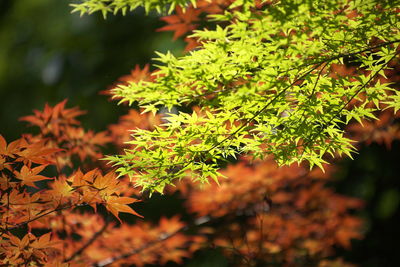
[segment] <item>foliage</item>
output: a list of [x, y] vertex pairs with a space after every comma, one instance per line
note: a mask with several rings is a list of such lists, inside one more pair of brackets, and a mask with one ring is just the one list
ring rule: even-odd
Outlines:
[[[201, 45], [183, 57], [175, 57], [170, 53], [158, 54], [158, 68], [153, 74], [153, 80], [134, 82], [116, 87], [112, 92], [122, 102], [137, 103], [147, 112], [157, 112], [161, 107], [180, 108], [177, 114], [172, 113], [165, 117], [166, 122], [152, 131], [136, 130], [130, 143], [135, 146], [120, 156], [111, 156], [106, 159], [119, 166], [118, 171], [121, 175], [129, 174], [138, 186], [146, 190], [163, 192], [165, 186], [190, 175], [193, 180], [206, 182], [208, 178], [217, 179], [221, 161], [244, 154], [260, 159], [272, 154], [279, 165], [308, 162], [311, 169], [315, 165], [321, 168], [328, 156], [333, 157], [344, 154], [350, 156], [355, 151], [350, 139], [344, 136], [343, 127], [352, 120], [375, 119], [374, 111], [392, 107], [398, 111], [398, 92], [382, 81], [389, 64], [397, 59], [397, 47], [400, 40], [397, 1], [341, 1], [337, 0], [311, 1], [292, 0], [279, 2], [227, 1], [223, 13], [208, 16], [217, 25], [212, 29], [196, 30], [191, 36]], [[193, 29], [194, 25], [178, 10], [178, 15], [163, 19], [171, 24], [161, 30], [175, 30], [175, 38]], [[336, 75], [335, 67], [346, 63], [355, 66], [354, 75]], [[195, 12], [189, 8], [185, 16], [191, 15], [194, 20], [205, 9]], [[200, 105], [201, 111], [192, 113], [187, 111], [191, 105]], [[110, 1], [111, 5], [117, 5], [118, 1]]]
[[[189, 45], [201, 45], [183, 58], [175, 58], [170, 54], [160, 56], [167, 63], [151, 75], [148, 66], [141, 70], [138, 66], [128, 75], [121, 77], [112, 93], [129, 90], [129, 94], [115, 95], [122, 101], [139, 101], [143, 106], [141, 113], [133, 109], [105, 131], [97, 133], [83, 129], [76, 117], [85, 113], [77, 108], [65, 108], [66, 100], [20, 119], [37, 128], [38, 134], [23, 134], [21, 139], [8, 143], [0, 134], [0, 264], [15, 266], [116, 266], [156, 264], [163, 265], [172, 261], [179, 264], [202, 248], [219, 247], [230, 261], [231, 266], [353, 266], [334, 256], [336, 247], [350, 249], [352, 239], [363, 238], [363, 221], [353, 214], [363, 206], [362, 201], [335, 193], [328, 185], [337, 167], [324, 163], [322, 150], [345, 153], [352, 150], [343, 127], [351, 134], [355, 146], [383, 141], [387, 146], [400, 137], [398, 122], [391, 109], [376, 113], [376, 109], [392, 107], [396, 110], [398, 91], [389, 86], [396, 78], [394, 71], [400, 64], [394, 59], [397, 28], [387, 28], [381, 20], [397, 18], [389, 3], [379, 5], [355, 3], [334, 14], [334, 3], [326, 9], [312, 9], [324, 13], [326, 22], [317, 16], [306, 16], [312, 6], [308, 3], [284, 7], [295, 2], [256, 4], [247, 2], [225, 9], [231, 2], [219, 1], [209, 3], [200, 1], [198, 11], [189, 5], [185, 13], [177, 6], [177, 14], [162, 18], [170, 24], [160, 30], [173, 30], [182, 36], [194, 28], [203, 13], [222, 13], [212, 18], [219, 20], [230, 16], [231, 24], [223, 22], [216, 30], [198, 31]], [[161, 209], [153, 222], [138, 219], [138, 201], [150, 202], [142, 192], [146, 189], [162, 191], [170, 197], [179, 197], [183, 203], [178, 216], [165, 217]], [[336, 26], [334, 22], [343, 27], [334, 34], [347, 30], [360, 35], [324, 44], [317, 43], [317, 35], [309, 30], [312, 25]], [[106, 144], [125, 156], [108, 157], [123, 164], [118, 173], [102, 159]], [[164, 105], [178, 107], [181, 113], [162, 116], [144, 112]], [[276, 164], [305, 159], [324, 168], [326, 172], [301, 165], [280, 166]], [[88, 6], [100, 3], [115, 12], [118, 3], [135, 3], [126, 1], [92, 1], [84, 1]], [[365, 26], [364, 43], [358, 43], [362, 35], [352, 23]], [[171, 187], [163, 188], [175, 178], [191, 177]], [[296, 142], [295, 135], [299, 135], [298, 143], [304, 147], [291, 151], [290, 142]], [[270, 26], [280, 25], [265, 31], [257, 28], [267, 20]], [[209, 176], [219, 182], [205, 185], [200, 182]], [[217, 172], [227, 156], [230, 161], [221, 173]], [[293, 22], [300, 30], [282, 31]], [[373, 19], [374, 11], [388, 16]], [[284, 11], [289, 18], [297, 18], [291, 22], [281, 16]], [[367, 121], [368, 117], [377, 116], [381, 121]], [[350, 43], [355, 52], [344, 51]], [[132, 171], [140, 175], [135, 178], [132, 185]], [[280, 71], [281, 79], [271, 79]], [[205, 34], [212, 41], [201, 41]], [[302, 15], [291, 13], [297, 9], [302, 11]], [[135, 128], [133, 142], [129, 132]], [[377, 23], [370, 27], [368, 23], [377, 19]], [[373, 32], [376, 25], [380, 25], [379, 32]], [[360, 13], [348, 13], [358, 8]], [[197, 61], [204, 55], [202, 65]]]
[[[325, 186], [334, 171], [333, 166], [325, 166], [326, 173], [316, 170], [309, 172], [306, 168], [296, 166], [278, 167], [272, 158], [251, 163], [248, 159], [243, 158], [240, 163], [229, 166], [222, 174], [229, 178], [221, 180], [220, 185], [213, 184], [203, 187], [188, 181], [168, 190], [168, 194], [179, 194], [184, 201], [187, 211], [193, 218], [187, 222], [176, 218], [161, 218], [157, 224], [147, 222], [125, 223], [119, 226], [100, 210], [99, 206], [103, 206], [118, 218], [121, 211], [137, 215], [127, 204], [135, 202], [140, 191], [133, 189], [127, 176], [117, 179], [115, 174], [97, 161], [100, 152], [97, 147], [111, 141], [120, 149], [127, 146], [122, 141], [128, 137], [126, 129], [138, 127], [151, 130], [159, 118], [143, 115], [133, 110], [121, 118], [118, 124], [111, 125], [108, 133], [93, 134], [82, 129], [76, 117], [84, 112], [76, 108], [65, 108], [65, 100], [54, 107], [46, 106], [44, 110], [23, 118], [36, 126], [40, 130], [38, 135], [26, 135], [21, 139], [7, 144], [4, 139], [0, 138], [1, 170], [1, 190], [2, 228], [0, 257], [3, 264], [16, 265], [26, 264], [55, 266], [62, 263], [104, 266], [111, 264], [164, 264], [169, 261], [180, 263], [198, 249], [212, 245], [219, 247], [239, 266], [262, 264], [281, 264], [303, 266], [316, 265], [325, 266], [346, 265], [342, 262], [326, 260], [333, 255], [332, 245], [350, 248], [350, 239], [362, 237], [361, 220], [351, 215], [350, 211], [362, 208], [362, 203], [358, 200], [336, 194]], [[398, 124], [393, 120], [381, 120], [379, 127], [353, 128], [352, 132], [363, 144], [376, 140], [374, 131], [393, 138], [399, 138]], [[75, 168], [89, 168], [93, 164], [107, 172], [105, 176], [97, 169], [81, 172]], [[85, 135], [102, 137], [99, 142], [88, 143]], [[57, 165], [55, 178], [45, 172], [52, 165]], [[85, 133], [78, 138], [67, 131]], [[76, 170], [70, 175], [62, 174], [69, 169]], [[95, 213], [89, 211], [85, 206], [91, 206]], [[137, 69], [132, 73], [140, 75], [141, 71]], [[386, 112], [380, 116], [393, 116]], [[79, 145], [85, 143], [85, 150]], [[71, 161], [76, 158], [75, 164]]]
[[[12, 243], [2, 242], [2, 263], [12, 265], [35, 264], [51, 263], [54, 259], [48, 260], [48, 249], [53, 248], [54, 242], [49, 242], [50, 233], [37, 239], [30, 233], [33, 227], [46, 228], [52, 216], [56, 218], [59, 211], [71, 212], [78, 207], [91, 206], [96, 210], [98, 205], [102, 205], [118, 218], [119, 212], [126, 212], [139, 215], [127, 205], [138, 200], [121, 195], [120, 184], [113, 172], [102, 175], [100, 170], [96, 169], [83, 173], [77, 168], [68, 176], [59, 171], [57, 178], [41, 175], [49, 165], [56, 165], [59, 170], [66, 166], [72, 166], [72, 157], [77, 155], [82, 161], [88, 157], [93, 161], [100, 156], [96, 146], [107, 141], [102, 132], [95, 135], [90, 132], [86, 132], [81, 128], [75, 126], [80, 123], [74, 118], [82, 112], [76, 108], [64, 109], [65, 101], [60, 103], [53, 108], [46, 105], [44, 112], [35, 111], [35, 115], [22, 118], [40, 127], [40, 134], [34, 136], [28, 135], [7, 145], [6, 141], [0, 135], [1, 173], [1, 205], [2, 213], [1, 230], [3, 238], [7, 238]], [[19, 240], [12, 232], [23, 227], [28, 227], [29, 233]], [[45, 180], [52, 180], [46, 184], [40, 183]], [[56, 226], [53, 230], [54, 234], [58, 230]], [[81, 162], [80, 166], [85, 167]]]
[[[81, 15], [86, 13], [90, 14], [94, 12], [101, 12], [105, 18], [109, 12], [115, 14], [122, 11], [122, 14], [126, 14], [127, 11], [132, 11], [139, 6], [143, 6], [148, 13], [151, 10], [155, 9], [159, 12], [168, 10], [168, 13], [170, 13], [174, 10], [175, 6], [179, 6], [184, 7], [190, 1], [182, 0], [162, 0], [164, 1], [156, 0], [84, 0], [76, 4], [71, 4], [72, 7], [74, 7], [73, 12], [81, 12]], [[190, 0], [194, 5], [196, 2], [195, 0]]]
[[[83, 112], [76, 108], [65, 108], [65, 100], [53, 107], [46, 106], [44, 110], [23, 118], [39, 128], [39, 135], [29, 135], [8, 144], [0, 137], [1, 171], [1, 240], [0, 259], [3, 264], [18, 265], [22, 264], [55, 266], [61, 264], [105, 266], [114, 262], [118, 265], [133, 264], [140, 266], [147, 264], [164, 264], [169, 261], [180, 263], [198, 249], [211, 244], [223, 248], [236, 264], [245, 266], [262, 262], [266, 263], [307, 264], [311, 261], [316, 263], [327, 264], [324, 259], [333, 254], [332, 244], [349, 248], [351, 238], [361, 238], [361, 220], [349, 214], [350, 210], [362, 208], [362, 203], [358, 200], [339, 195], [324, 186], [333, 170], [328, 166], [325, 174], [317, 170], [310, 173], [306, 168], [294, 166], [279, 168], [272, 159], [251, 163], [246, 159], [242, 159], [240, 164], [230, 165], [224, 173], [229, 179], [221, 180], [221, 185], [211, 184], [205, 187], [187, 182], [168, 190], [168, 194], [179, 194], [184, 199], [187, 211], [193, 218], [186, 222], [177, 218], [161, 218], [157, 224], [139, 221], [133, 224], [124, 223], [120, 226], [102, 211], [101, 206], [119, 218], [121, 212], [139, 215], [128, 205], [137, 201], [140, 192], [132, 188], [128, 177], [116, 178], [115, 173], [99, 162], [97, 153], [91, 153], [99, 146], [111, 141], [122, 150], [126, 127], [139, 126], [150, 130], [158, 119], [141, 115], [133, 109], [115, 125], [111, 125], [107, 133], [96, 133], [105, 141], [88, 143], [85, 135], [94, 136], [80, 127], [76, 117]], [[98, 168], [82, 172], [78, 168], [89, 168], [94, 163], [107, 174], [104, 174]], [[46, 172], [53, 165], [54, 178]], [[67, 131], [84, 133], [78, 138]], [[64, 132], [60, 140], [60, 128]], [[81, 143], [85, 143], [86, 149], [82, 149]], [[93, 207], [93, 212], [84, 207]], [[70, 175], [63, 174], [72, 171]]]

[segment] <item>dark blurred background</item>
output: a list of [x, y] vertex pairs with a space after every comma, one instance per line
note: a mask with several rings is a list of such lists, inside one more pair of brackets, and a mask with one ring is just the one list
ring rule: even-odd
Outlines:
[[[81, 117], [85, 129], [104, 130], [108, 124], [116, 122], [119, 116], [126, 111], [126, 107], [117, 105], [98, 93], [106, 89], [121, 76], [128, 74], [136, 64], [143, 66], [155, 56], [154, 51], [171, 51], [178, 55], [183, 48], [184, 42], [173, 42], [171, 33], [154, 32], [163, 25], [156, 14], [145, 15], [143, 10], [139, 9], [125, 16], [110, 16], [106, 21], [98, 14], [80, 17], [76, 14], [71, 14], [68, 0], [0, 0], [0, 132], [8, 142], [18, 138], [21, 134], [29, 131], [25, 123], [17, 121], [19, 117], [29, 115], [33, 109], [42, 109], [45, 103], [53, 105], [67, 98], [69, 99], [68, 107], [78, 106], [90, 114]], [[400, 231], [400, 212], [399, 208], [400, 196], [400, 165], [398, 161], [400, 154], [400, 142], [395, 142], [390, 150], [383, 146], [375, 144], [362, 148], [354, 161], [346, 159], [339, 163], [341, 167], [332, 186], [336, 188], [338, 192], [363, 199], [367, 205], [360, 215], [366, 220], [365, 240], [353, 242], [353, 251], [338, 250], [339, 254], [347, 260], [362, 266], [398, 266]], [[197, 253], [193, 259], [187, 261], [186, 266], [227, 266], [227, 262], [217, 250], [206, 250]], [[177, 201], [156, 198], [148, 205], [169, 207]]]
[[98, 94], [116, 81], [120, 76], [128, 74], [137, 63], [142, 67], [155, 56], [154, 51], [181, 51], [184, 45], [181, 41], [172, 42], [172, 33], [158, 33], [154, 31], [162, 25], [155, 12], [146, 16], [141, 8], [123, 17], [122, 15], [110, 16], [105, 21], [100, 14], [80, 17], [79, 14], [71, 14], [70, 0], [0, 0], [0, 118], [1, 122], [0, 131], [9, 141], [18, 138], [25, 123], [19, 122], [17, 118], [31, 113], [33, 109], [42, 109], [46, 102], [53, 105], [68, 97], [70, 107], [77, 105], [82, 109], [89, 111], [92, 115], [82, 117], [84, 127], [102, 131], [108, 124], [116, 121], [121, 111], [114, 102], [108, 102], [107, 97]]

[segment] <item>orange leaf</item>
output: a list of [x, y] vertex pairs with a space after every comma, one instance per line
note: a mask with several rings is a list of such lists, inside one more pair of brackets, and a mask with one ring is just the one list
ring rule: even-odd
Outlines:
[[68, 181], [72, 183], [71, 187], [78, 188], [88, 184], [86, 180], [83, 180], [83, 174], [79, 168], [75, 173], [68, 178]]
[[3, 155], [13, 157], [13, 155], [17, 153], [20, 149], [20, 147], [21, 139], [19, 139], [10, 143], [8, 146], [6, 141], [2, 135], [0, 135], [0, 155]]
[[41, 236], [33, 242], [32, 241], [31, 247], [38, 249], [52, 248], [56, 242], [57, 241], [50, 241], [51, 236], [51, 232], [50, 232]]
[[21, 169], [21, 171], [20, 172], [16, 171], [14, 172], [16, 176], [17, 179], [22, 180], [22, 184], [37, 188], [34, 182], [44, 180], [53, 179], [41, 175], [37, 175], [48, 165], [42, 165], [31, 169], [24, 165]]
[[53, 197], [70, 197], [73, 193], [74, 188], [68, 184], [65, 178], [64, 179], [60, 179], [59, 177], [59, 179], [54, 181], [50, 186], [51, 186], [52, 190], [49, 190], [49, 194]]
[[15, 161], [21, 161], [25, 163], [50, 164], [54, 163], [47, 158], [52, 154], [56, 152], [62, 151], [62, 149], [54, 148], [49, 148], [45, 146], [44, 141], [43, 141], [28, 145], [26, 149], [17, 153], [18, 156], [21, 156]]
[[173, 38], [175, 40], [180, 37], [184, 35], [188, 32], [192, 31], [198, 26], [192, 23], [198, 20], [198, 17], [202, 10], [198, 10], [191, 8], [193, 7], [188, 7], [185, 13], [179, 6], [176, 9], [177, 14], [168, 16], [161, 18], [169, 24], [156, 30], [159, 31], [175, 31]]
[[120, 222], [122, 222], [121, 221], [118, 215], [120, 211], [121, 212], [129, 213], [143, 218], [143, 216], [142, 216], [136, 212], [130, 207], [126, 204], [129, 204], [140, 201], [138, 200], [133, 198], [127, 197], [123, 197], [111, 196], [107, 199], [106, 208], [116, 217], [117, 217]]
[[21, 239], [11, 234], [8, 235], [8, 237], [11, 243], [15, 246], [19, 247], [21, 249], [26, 248], [24, 247], [28, 246], [30, 240], [30, 236], [32, 236], [33, 235], [28, 233]]
[[110, 172], [104, 176], [100, 175], [98, 175], [95, 179], [93, 183], [93, 187], [102, 192], [100, 192], [103, 196], [106, 195], [110, 195], [114, 193], [117, 189], [118, 181], [116, 177], [116, 173]]
[[84, 180], [92, 184], [93, 183], [95, 178], [98, 174], [99, 170], [98, 169], [94, 169], [90, 171], [85, 174], [81, 179], [82, 180]]

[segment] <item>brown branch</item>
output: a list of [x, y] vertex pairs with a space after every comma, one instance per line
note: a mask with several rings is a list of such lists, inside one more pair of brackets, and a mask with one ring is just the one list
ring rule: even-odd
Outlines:
[[[34, 218], [28, 220], [24, 222], [17, 224], [10, 228], [2, 229], [3, 232], [17, 229], [29, 223], [39, 219], [47, 215], [58, 211], [67, 209], [75, 206], [74, 205], [70, 205], [66, 206], [61, 206], [53, 210], [49, 211], [46, 212]], [[89, 205], [87, 204], [78, 204], [74, 207], [78, 207]]]
[[[167, 234], [162, 234], [156, 239], [147, 243], [140, 247], [136, 249], [134, 249], [129, 252], [113, 257], [107, 258], [91, 265], [93, 267], [101, 267], [108, 266], [119, 260], [125, 259], [140, 253], [146, 249], [150, 248], [174, 236], [179, 233], [189, 230], [193, 227], [197, 227], [215, 220], [219, 218], [214, 218], [207, 216], [203, 216], [196, 219], [192, 226], [184, 226], [180, 228], [174, 232]], [[245, 259], [246, 262], [250, 262], [250, 259], [246, 256], [242, 254], [239, 250], [234, 247], [227, 247], [219, 246], [219, 247], [233, 250], [237, 254]], [[252, 194], [260, 188], [254, 188], [247, 193]], [[299, 178], [304, 178], [310, 173], [306, 173], [301, 175]], [[239, 199], [239, 196], [235, 196], [231, 201], [235, 201]], [[222, 205], [220, 205], [219, 208], [227, 208]], [[263, 231], [261, 227], [261, 233]], [[236, 209], [235, 212], [236, 214]]]
[[109, 217], [107, 216], [104, 224], [102, 228], [93, 235], [81, 248], [76, 251], [69, 257], [63, 260], [65, 261], [62, 262], [66, 263], [72, 260], [76, 257], [82, 254], [84, 250], [88, 248], [96, 239], [100, 237], [103, 232], [105, 231], [109, 224]]
[[[93, 267], [102, 267], [107, 266], [119, 260], [125, 259], [137, 254], [138, 254], [144, 250], [171, 238], [177, 234], [190, 229], [190, 227], [188, 226], [184, 226], [171, 233], [167, 234], [162, 234], [156, 239], [147, 243], [140, 247], [136, 249], [134, 249], [129, 252], [113, 257], [107, 258], [91, 265]], [[208, 223], [211, 219], [211, 218], [207, 216], [203, 216], [195, 220], [193, 226], [199, 226]]]

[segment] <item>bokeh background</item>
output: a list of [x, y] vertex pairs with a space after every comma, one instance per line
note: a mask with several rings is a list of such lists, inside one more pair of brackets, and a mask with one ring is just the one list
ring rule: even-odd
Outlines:
[[[117, 122], [119, 116], [127, 111], [127, 107], [117, 105], [99, 92], [108, 88], [121, 76], [127, 74], [138, 64], [142, 67], [155, 56], [154, 51], [165, 51], [169, 50], [178, 55], [185, 45], [182, 41], [172, 41], [172, 33], [155, 31], [163, 25], [156, 13], [145, 15], [142, 9], [138, 9], [124, 17], [120, 15], [110, 17], [105, 21], [100, 14], [80, 17], [76, 14], [71, 14], [70, 0], [0, 0], [0, 133], [9, 141], [19, 138], [21, 134], [29, 131], [24, 122], [20, 122], [18, 118], [30, 114], [33, 109], [42, 109], [45, 103], [52, 105], [68, 98], [68, 106], [78, 106], [89, 113], [81, 118], [84, 128], [98, 131], [106, 129], [107, 125]], [[400, 214], [399, 204], [400, 200], [400, 142], [395, 141], [391, 149], [375, 144], [361, 148], [354, 161], [347, 159], [341, 160], [341, 168], [331, 186], [341, 193], [363, 199], [366, 204], [364, 209], [360, 214], [366, 221], [364, 240], [354, 241], [352, 251], [337, 251], [346, 260], [362, 266], [399, 266]], [[194, 258], [187, 261], [184, 266], [227, 266], [227, 262], [218, 251], [210, 249], [198, 252]], [[142, 206], [165, 211], [166, 215], [178, 212], [179, 201], [170, 197], [166, 199], [156, 197]], [[151, 219], [152, 214], [144, 214]]]
[[139, 9], [123, 17], [122, 15], [111, 16], [106, 20], [99, 14], [81, 17], [77, 14], [71, 14], [70, 0], [53, 1], [49, 0], [0, 0], [0, 93], [1, 105], [0, 110], [1, 132], [8, 140], [18, 138], [21, 129], [25, 124], [18, 121], [19, 117], [29, 114], [34, 109], [42, 109], [45, 103], [53, 105], [64, 99], [69, 99], [69, 106], [77, 105], [93, 114], [81, 118], [86, 127], [96, 130], [104, 129], [106, 125], [117, 120], [119, 114], [123, 108], [118, 108], [115, 102], [108, 102], [106, 97], [98, 93], [108, 88], [121, 76], [129, 73], [136, 64], [142, 66], [150, 62], [155, 55], [154, 51], [181, 51], [184, 46], [183, 42], [172, 41], [172, 33], [154, 33], [162, 25], [157, 14], [152, 13], [147, 16]]

